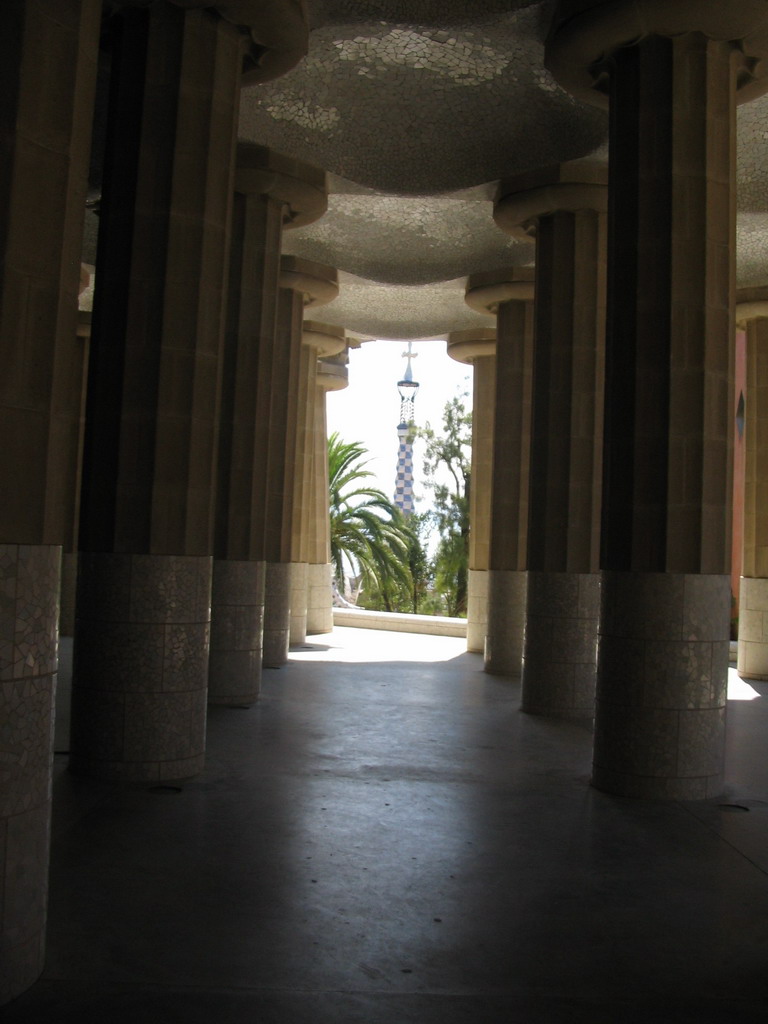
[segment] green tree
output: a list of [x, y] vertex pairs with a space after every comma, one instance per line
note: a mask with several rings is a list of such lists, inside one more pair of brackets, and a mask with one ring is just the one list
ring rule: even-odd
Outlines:
[[398, 509], [405, 532], [406, 549], [404, 558], [408, 571], [407, 581], [400, 577], [389, 576], [380, 584], [373, 582], [361, 596], [359, 604], [366, 608], [417, 614], [426, 610], [424, 606], [428, 600], [432, 581], [432, 567], [424, 543], [430, 524], [429, 514], [414, 512], [404, 518]]
[[330, 528], [331, 558], [339, 587], [342, 591], [346, 568], [354, 574], [362, 573], [365, 587], [378, 591], [387, 606], [385, 595], [391, 599], [398, 586], [408, 590], [410, 586], [408, 555], [411, 533], [401, 512], [381, 490], [365, 482], [374, 475], [367, 469], [367, 451], [360, 442], [344, 442], [335, 431], [328, 440]]
[[[447, 615], [465, 616], [467, 611], [469, 550], [469, 500], [470, 490], [472, 413], [465, 407], [466, 391], [446, 402], [443, 412], [443, 431], [439, 434], [428, 424], [417, 433], [426, 443], [424, 463], [425, 483], [434, 493], [434, 506], [431, 516], [440, 536], [434, 559], [435, 588], [444, 598]], [[449, 483], [440, 482], [436, 475], [441, 471], [449, 478]]]

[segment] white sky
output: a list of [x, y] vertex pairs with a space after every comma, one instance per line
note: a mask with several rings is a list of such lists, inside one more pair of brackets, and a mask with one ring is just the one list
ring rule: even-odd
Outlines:
[[[349, 387], [342, 391], [328, 393], [326, 402], [329, 434], [336, 430], [346, 442], [360, 441], [368, 450], [372, 459], [367, 468], [375, 474], [376, 483], [390, 499], [394, 494], [398, 446], [397, 427], [401, 405], [396, 383], [405, 374], [407, 342], [382, 340], [373, 342], [364, 342], [362, 346], [349, 352]], [[445, 402], [463, 390], [469, 394], [464, 401], [468, 411], [472, 404], [472, 368], [447, 357], [445, 341], [413, 341], [413, 377], [420, 385], [415, 403], [415, 421], [419, 427], [429, 422], [438, 433], [442, 426], [442, 413]], [[419, 483], [423, 477], [423, 442], [417, 440], [414, 445], [414, 489], [417, 511], [426, 511], [431, 503], [430, 493]]]

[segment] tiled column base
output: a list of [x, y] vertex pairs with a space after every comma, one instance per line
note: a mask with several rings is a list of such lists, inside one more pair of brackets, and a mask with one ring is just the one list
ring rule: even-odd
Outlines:
[[488, 571], [469, 569], [468, 581], [467, 628], [467, 651], [484, 653], [488, 621]]
[[290, 610], [290, 625], [289, 642], [293, 644], [301, 644], [306, 640], [307, 628], [308, 588], [308, 564], [301, 562], [292, 562], [290, 565], [291, 575]]
[[764, 680], [768, 679], [768, 579], [741, 577], [739, 596], [739, 621], [737, 655], [737, 670], [740, 676]]
[[484, 666], [487, 673], [500, 675], [520, 676], [522, 664], [522, 654], [526, 593], [526, 572], [511, 570], [488, 570], [488, 626], [485, 644]]
[[522, 678], [522, 710], [530, 713], [560, 715], [592, 716], [594, 712], [600, 581], [598, 573], [534, 572], [529, 570]]
[[260, 689], [263, 633], [265, 562], [215, 559], [213, 565], [213, 576], [211, 606], [211, 636], [208, 687], [208, 703], [218, 705], [248, 705], [257, 700]]
[[56, 673], [61, 549], [57, 547], [0, 544], [0, 1005], [16, 997], [33, 983], [43, 970], [50, 833], [50, 800], [53, 712]]
[[322, 563], [308, 565], [308, 593], [307, 624], [306, 631], [308, 635], [322, 634], [332, 632], [333, 624], [332, 591], [331, 587], [332, 567], [329, 563]]
[[726, 690], [729, 648], [730, 580], [727, 576], [657, 573], [603, 572], [601, 584], [601, 617], [599, 639], [593, 785], [599, 789], [623, 796], [693, 800], [717, 796], [722, 790]]
[[265, 601], [263, 647], [263, 667], [278, 668], [287, 663], [288, 657], [291, 610], [290, 604], [291, 596], [291, 563], [281, 563], [267, 562], [265, 580]]
[[210, 619], [211, 559], [207, 557], [80, 553], [74, 657], [70, 770], [78, 774], [114, 780], [155, 781], [188, 777], [200, 771], [204, 763]]
[[76, 552], [63, 552], [61, 564], [58, 665], [56, 683], [55, 719], [54, 732], [54, 752], [68, 752], [70, 745], [70, 718], [72, 679], [72, 655], [75, 614], [77, 574], [77, 563], [78, 557]]

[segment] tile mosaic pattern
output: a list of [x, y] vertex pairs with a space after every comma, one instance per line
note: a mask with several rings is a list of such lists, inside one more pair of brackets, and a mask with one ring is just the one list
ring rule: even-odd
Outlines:
[[288, 656], [291, 610], [290, 606], [291, 594], [291, 563], [266, 562], [264, 627], [263, 640], [263, 667], [278, 668], [287, 662]]
[[726, 692], [729, 648], [730, 581], [727, 576], [653, 573], [603, 572], [598, 662], [593, 783], [599, 788], [622, 795], [682, 799], [705, 799], [721, 792]]
[[768, 118], [768, 94], [739, 107], [737, 115], [737, 195], [738, 207], [736, 249], [737, 257], [737, 279], [740, 287], [759, 286], [764, 285], [766, 280], [765, 268], [768, 261], [768, 215], [765, 211], [768, 204], [768, 133], [765, 128]]
[[74, 772], [107, 779], [140, 780], [181, 778], [199, 771], [204, 760], [210, 624], [211, 559], [204, 557], [83, 553], [80, 557], [73, 677], [71, 749], [71, 767]]
[[[512, 3], [490, 0], [474, 3], [314, 0], [310, 6], [311, 32], [309, 56], [286, 76], [243, 94], [240, 134], [334, 172], [328, 214], [309, 228], [289, 233], [287, 251], [337, 267], [353, 276], [329, 311], [334, 323], [371, 337], [427, 337], [482, 324], [455, 301], [441, 309], [437, 293], [425, 289], [409, 297], [407, 284], [455, 281], [453, 298], [458, 297], [460, 275], [494, 266], [526, 264], [520, 249], [492, 228], [488, 203], [465, 191], [525, 171], [592, 154], [607, 161], [607, 124], [603, 114], [573, 102], [543, 69], [543, 44], [552, 6], [542, 0]], [[738, 107], [738, 175], [737, 272], [740, 287], [764, 283], [768, 244], [768, 141], [765, 130], [768, 95]], [[403, 308], [408, 304], [421, 324], [411, 332]], [[373, 291], [372, 282], [389, 284]]]
[[521, 676], [527, 583], [525, 571], [509, 570], [488, 570], [488, 623], [485, 644], [485, 671], [491, 674]]
[[492, 266], [526, 263], [533, 258], [533, 247], [494, 230], [491, 214], [494, 182], [505, 176], [587, 155], [605, 143], [608, 122], [603, 112], [576, 101], [554, 81], [542, 64], [548, 11], [542, 3], [476, 3], [455, 11], [395, 2], [378, 4], [375, 16], [373, 5], [313, 4], [309, 55], [286, 76], [243, 93], [239, 135], [326, 169], [333, 175], [328, 213], [315, 224], [287, 233], [287, 251], [337, 267], [350, 277], [329, 309], [329, 321], [370, 337], [419, 338], [485, 325], [479, 314], [461, 307], [464, 275]]
[[33, 983], [43, 968], [50, 830], [50, 788], [51, 784], [53, 712], [58, 651], [58, 619], [61, 551], [60, 547], [1, 544], [0, 555], [0, 1005]]
[[2, 544], [0, 548], [0, 681], [52, 673], [56, 667], [58, 632], [58, 609], [61, 549], [57, 547]]
[[[532, 262], [535, 244], [506, 235], [495, 226], [491, 214], [494, 189], [485, 187], [475, 188], [434, 196], [393, 196], [369, 190], [359, 193], [342, 178], [333, 175], [330, 180], [331, 191], [327, 214], [313, 225], [286, 232], [284, 250], [324, 263], [332, 253], [333, 266], [361, 277], [398, 285], [414, 285], [454, 279], [492, 267], [521, 265]], [[365, 242], [356, 240], [357, 231], [364, 220], [369, 224]], [[423, 257], [417, 262], [409, 257], [416, 250]], [[352, 232], [353, 246], [343, 245]]]
[[208, 700], [210, 704], [236, 705], [251, 704], [257, 699], [260, 690], [264, 616], [265, 562], [215, 559], [213, 565], [211, 628], [211, 643], [209, 667]]
[[469, 308], [464, 300], [465, 278], [420, 285], [383, 286], [377, 282], [339, 271], [340, 292], [337, 298], [323, 308], [323, 317], [327, 323], [344, 328], [357, 336], [371, 340], [391, 338], [401, 340], [431, 338], [456, 330], [494, 327], [497, 318], [480, 314]]
[[594, 712], [596, 676], [598, 619], [600, 610], [600, 578], [598, 573], [536, 572], [529, 570], [522, 675], [522, 707], [525, 712], [555, 715], [586, 715], [591, 717]]
[[[546, 24], [537, 11], [482, 11], [486, 4], [477, 4], [477, 23], [425, 25], [412, 8], [404, 24], [395, 13], [369, 20], [350, 10], [347, 21], [337, 15], [331, 24], [320, 22], [317, 11], [308, 55], [295, 70], [245, 95], [240, 128], [243, 137], [289, 151], [292, 155], [374, 188], [410, 193], [446, 191], [496, 179], [531, 166], [543, 166], [583, 154], [603, 142], [606, 125], [604, 114], [576, 101], [556, 84], [543, 65], [543, 40]], [[546, 134], [534, 130], [544, 117], [551, 129]], [[518, 111], [513, 119], [506, 115], [512, 105]]]

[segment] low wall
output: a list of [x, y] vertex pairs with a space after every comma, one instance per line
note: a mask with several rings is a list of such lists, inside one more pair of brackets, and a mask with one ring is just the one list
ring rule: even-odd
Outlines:
[[461, 618], [371, 611], [357, 608], [333, 608], [334, 625], [352, 627], [425, 634], [461, 637], [466, 637], [466, 620]]

